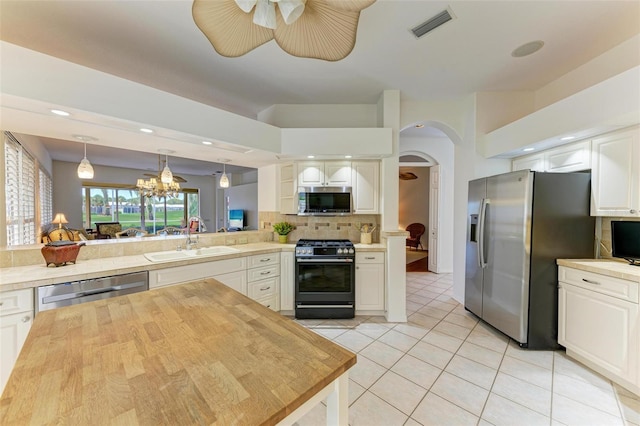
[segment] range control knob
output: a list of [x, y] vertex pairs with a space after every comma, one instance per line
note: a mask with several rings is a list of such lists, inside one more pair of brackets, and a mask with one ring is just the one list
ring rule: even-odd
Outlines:
[[354, 249], [352, 248], [349, 249], [349, 254], [353, 254], [354, 253]]
[[338, 248], [337, 251], [338, 254], [342, 254], [343, 252], [342, 248]]

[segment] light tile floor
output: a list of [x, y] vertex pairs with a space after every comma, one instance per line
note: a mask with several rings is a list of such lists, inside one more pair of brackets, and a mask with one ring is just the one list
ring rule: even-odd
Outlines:
[[[359, 362], [350, 370], [349, 397], [349, 422], [351, 426], [438, 425], [615, 425], [640, 426], [640, 398], [569, 358], [561, 351], [524, 351], [503, 335], [478, 320], [451, 297], [452, 276], [413, 272], [407, 274], [407, 303], [408, 323], [387, 323], [383, 317], [357, 317], [351, 320], [301, 320], [303, 325], [357, 353]], [[325, 406], [320, 404], [297, 422], [300, 426], [325, 424]]]

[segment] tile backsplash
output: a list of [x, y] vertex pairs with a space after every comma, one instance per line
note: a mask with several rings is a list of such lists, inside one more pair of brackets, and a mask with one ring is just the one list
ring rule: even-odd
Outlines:
[[285, 215], [275, 212], [266, 212], [262, 211], [258, 213], [259, 223], [260, 230], [272, 230], [273, 224], [286, 221], [293, 224], [296, 228], [288, 235], [288, 241], [292, 243], [302, 239], [348, 239], [355, 243], [360, 242], [360, 227], [366, 224], [375, 228], [372, 234], [372, 243], [380, 242], [380, 225], [381, 219], [380, 215], [373, 215], [329, 216], [307, 216]]

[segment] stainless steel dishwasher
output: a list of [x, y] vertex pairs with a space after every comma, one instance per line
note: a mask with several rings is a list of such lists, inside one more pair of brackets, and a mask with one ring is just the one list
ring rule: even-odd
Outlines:
[[148, 271], [124, 274], [84, 280], [67, 282], [38, 287], [36, 293], [36, 314], [41, 311], [114, 297], [148, 290]]

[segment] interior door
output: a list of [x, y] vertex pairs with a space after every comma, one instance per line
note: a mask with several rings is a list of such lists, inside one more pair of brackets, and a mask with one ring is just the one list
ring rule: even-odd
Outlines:
[[438, 251], [439, 253], [439, 236], [439, 212], [440, 190], [440, 166], [436, 165], [429, 168], [430, 177], [429, 196], [429, 223], [428, 246], [428, 270], [436, 273], [440, 272]]

